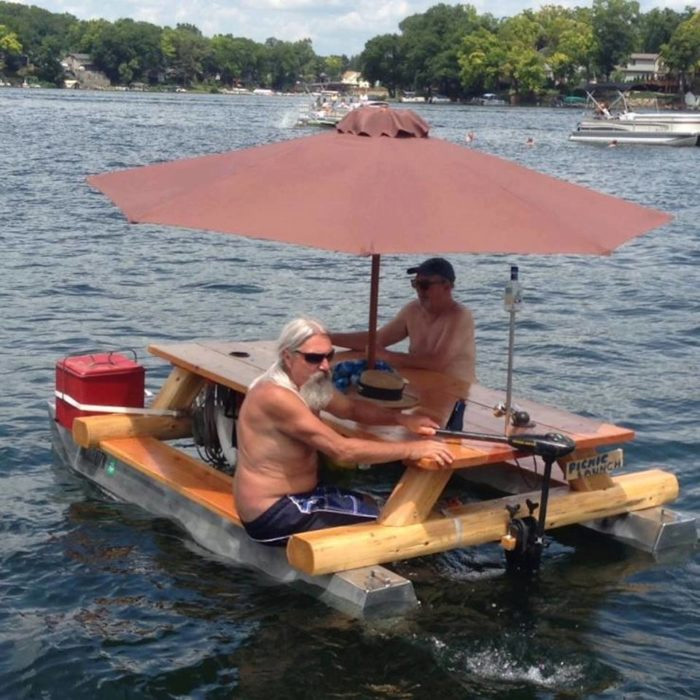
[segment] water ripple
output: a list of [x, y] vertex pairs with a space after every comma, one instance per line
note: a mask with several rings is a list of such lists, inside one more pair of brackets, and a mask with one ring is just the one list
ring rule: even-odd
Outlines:
[[[4, 256], [0, 412], [0, 532], [3, 536], [0, 611], [0, 679], [4, 695], [15, 698], [173, 697], [250, 699], [290, 696], [418, 698], [511, 697], [696, 697], [700, 692], [697, 649], [700, 644], [699, 552], [665, 562], [581, 534], [559, 533], [548, 549], [539, 588], [521, 591], [504, 575], [501, 550], [490, 547], [400, 563], [397, 570], [412, 579], [423, 606], [405, 619], [379, 622], [349, 620], [294, 588], [273, 585], [263, 576], [216, 561], [173, 524], [109, 499], [53, 461], [47, 417], [57, 359], [85, 350], [134, 348], [147, 369], [148, 388], [158, 388], [169, 367], [145, 351], [148, 343], [210, 337], [246, 340], [275, 337], [282, 323], [298, 313], [317, 316], [334, 328], [366, 327], [369, 259], [197, 231], [127, 223], [123, 215], [84, 181], [92, 173], [226, 150], [299, 136], [289, 125], [307, 99], [1, 89], [5, 157], [0, 162], [0, 214]], [[474, 147], [567, 180], [672, 212], [673, 223], [626, 244], [608, 258], [454, 255], [457, 298], [474, 308], [481, 382], [504, 388], [509, 320], [503, 309], [503, 287], [511, 262], [520, 266], [526, 300], [515, 326], [515, 394], [635, 429], [638, 438], [624, 449], [629, 466], [665, 465], [681, 482], [680, 508], [700, 512], [697, 422], [700, 388], [700, 245], [696, 183], [697, 149], [592, 149], [565, 140], [580, 115], [568, 110], [417, 106], [438, 136], [462, 144], [467, 130], [478, 134]], [[381, 258], [379, 319], [384, 323], [412, 296], [406, 272], [417, 256], [392, 255]], [[369, 486], [384, 494], [391, 484], [377, 476]]]

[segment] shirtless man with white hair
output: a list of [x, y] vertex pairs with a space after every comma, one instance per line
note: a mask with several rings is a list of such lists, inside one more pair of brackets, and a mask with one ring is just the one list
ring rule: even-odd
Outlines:
[[[334, 351], [328, 332], [320, 323], [307, 319], [296, 319], [285, 326], [278, 341], [278, 360], [252, 384], [243, 402], [237, 424], [238, 461], [234, 479], [235, 504], [248, 535], [256, 541], [271, 545], [283, 545], [292, 533], [371, 520], [378, 516], [377, 506], [366, 502], [362, 495], [338, 487], [318, 485], [318, 452], [342, 462], [380, 463], [407, 459], [411, 460], [432, 459], [441, 466], [448, 466], [454, 460], [447, 444], [430, 438], [439, 426], [430, 418], [415, 414], [406, 414], [359, 399], [352, 399], [334, 389], [330, 375], [330, 364]], [[387, 442], [342, 436], [319, 419], [320, 410], [368, 425], [399, 425], [422, 437], [407, 441]]]

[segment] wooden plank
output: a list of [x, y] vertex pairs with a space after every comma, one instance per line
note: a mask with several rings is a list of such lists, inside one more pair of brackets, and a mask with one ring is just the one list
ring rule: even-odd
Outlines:
[[[150, 345], [149, 351], [192, 373], [245, 393], [252, 382], [275, 358], [275, 343], [268, 341], [245, 342], [197, 341], [167, 345]], [[457, 398], [467, 398], [465, 429], [497, 435], [503, 435], [503, 419], [493, 416], [492, 406], [503, 398], [502, 392], [493, 391], [477, 384], [470, 385], [455, 378], [435, 372], [405, 368], [401, 372], [410, 382], [411, 391], [419, 397], [419, 405], [415, 410], [431, 416], [438, 422], [444, 424]], [[549, 407], [516, 398], [516, 402], [539, 420], [534, 428], [521, 429], [513, 432], [547, 432], [554, 430], [570, 435], [576, 442], [579, 449], [622, 442], [634, 438], [633, 431], [575, 415]], [[517, 454], [508, 446], [478, 441], [464, 441], [450, 445], [455, 458], [453, 468], [463, 468], [510, 460]], [[406, 433], [402, 428], [365, 426], [322, 413], [323, 420], [343, 435], [385, 440], [406, 440]], [[438, 465], [424, 461], [414, 466], [430, 470], [438, 469]], [[359, 353], [339, 353], [338, 361], [354, 357]], [[242, 356], [231, 356], [235, 352]]]
[[452, 470], [431, 471], [409, 466], [405, 471], [386, 502], [378, 519], [379, 523], [385, 526], [397, 527], [422, 522], [427, 518], [432, 508], [437, 501], [451, 476]]
[[[225, 355], [230, 356], [241, 362], [246, 362], [263, 371], [269, 367], [277, 358], [277, 345], [276, 341], [269, 340], [251, 341], [226, 341], [214, 340], [212, 341], [200, 341], [199, 344]], [[247, 353], [247, 357], [242, 355]]]
[[[504, 431], [504, 418], [492, 415], [494, 406], [505, 399], [505, 393], [474, 383], [469, 383], [438, 372], [401, 367], [400, 373], [409, 382], [408, 391], [420, 398], [419, 409], [444, 425], [456, 400], [460, 398], [466, 399], [464, 430], [502, 435]], [[516, 429], [512, 432], [545, 432], [558, 431], [573, 435], [588, 436], [598, 444], [605, 444], [628, 441], [634, 439], [634, 431], [578, 415], [514, 395], [513, 404], [527, 411], [534, 425], [525, 429]], [[362, 353], [353, 351], [336, 354], [336, 361], [362, 358]]]
[[148, 437], [105, 439], [100, 444], [100, 449], [136, 469], [150, 478], [161, 482], [190, 500], [199, 504], [240, 525], [240, 520], [234, 505], [232, 489], [232, 478], [181, 451], [154, 438]]
[[[168, 345], [149, 345], [148, 350], [153, 354], [167, 360], [176, 366], [241, 393], [246, 393], [249, 386], [272, 362], [270, 343], [235, 343], [194, 342]], [[231, 355], [232, 352], [247, 353], [245, 357]]]
[[[290, 540], [287, 547], [287, 556], [291, 565], [308, 574], [316, 575], [390, 562], [498, 540], [505, 534], [509, 519], [505, 506], [520, 504], [522, 512], [527, 512], [526, 499], [539, 501], [540, 491], [466, 505], [451, 511], [451, 517], [434, 517], [424, 522], [400, 527], [387, 527], [378, 523], [360, 524], [296, 534]], [[659, 469], [615, 477], [613, 486], [604, 490], [577, 493], [565, 487], [554, 488], [550, 493], [546, 523], [548, 529], [657, 506], [674, 500], [678, 494], [678, 482], [674, 475]]]
[[185, 409], [189, 408], [204, 384], [203, 378], [197, 375], [179, 367], [173, 367], [171, 373], [152, 404], [154, 408], [171, 409]]

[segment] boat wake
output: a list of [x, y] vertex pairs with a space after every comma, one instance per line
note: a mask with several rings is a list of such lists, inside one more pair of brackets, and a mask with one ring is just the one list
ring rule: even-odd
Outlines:
[[283, 112], [280, 116], [279, 122], [276, 126], [281, 129], [290, 129], [294, 128], [297, 124], [299, 116], [297, 111], [288, 110]]
[[533, 663], [517, 658], [508, 650], [491, 647], [480, 652], [470, 654], [464, 660], [465, 669], [481, 677], [516, 682], [522, 681], [546, 688], [558, 688], [573, 687], [585, 678], [583, 665], [562, 660], [554, 661], [547, 659]]
[[[481, 681], [491, 681], [502, 690], [502, 684], [525, 685], [561, 692], [575, 689], [585, 682], [589, 672], [583, 663], [573, 661], [568, 657], [564, 659], [552, 657], [551, 651], [534, 656], [531, 649], [515, 650], [496, 645], [491, 645], [479, 650], [464, 648], [456, 650], [437, 638], [432, 638], [433, 652], [439, 664], [458, 676], [464, 674], [464, 685], [472, 685], [475, 675]], [[508, 644], [508, 634], [503, 643]]]

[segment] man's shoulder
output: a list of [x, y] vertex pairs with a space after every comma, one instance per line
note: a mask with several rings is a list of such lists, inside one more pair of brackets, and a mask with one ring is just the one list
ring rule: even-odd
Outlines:
[[286, 387], [271, 379], [267, 378], [263, 378], [250, 389], [246, 395], [246, 400], [261, 404], [276, 404], [280, 402], [286, 402], [290, 400], [297, 400], [305, 405], [298, 392], [290, 387]]
[[471, 319], [473, 316], [471, 309], [466, 305], [456, 301], [455, 304], [455, 313], [462, 317], [467, 317]]
[[397, 314], [397, 318], [403, 316], [414, 316], [423, 312], [423, 309], [421, 305], [419, 300], [414, 299], [402, 307]]

